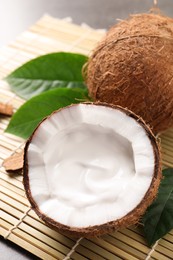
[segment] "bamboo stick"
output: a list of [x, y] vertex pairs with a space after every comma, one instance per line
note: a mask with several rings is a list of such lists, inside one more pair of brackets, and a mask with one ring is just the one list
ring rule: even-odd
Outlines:
[[[121, 257], [123, 257], [123, 259], [127, 259], [128, 260], [129, 254], [118, 248], [101, 239], [97, 238], [94, 239], [89, 239], [91, 240], [86, 239], [82, 240], [82, 242], [80, 244], [86, 247], [91, 248], [92, 248], [93, 251], [99, 253], [99, 251], [101, 255], [106, 257], [106, 254], [107, 256], [109, 251], [110, 260], [115, 258], [112, 257], [115, 255]], [[131, 260], [137, 260], [137, 258], [133, 256], [131, 256]]]
[[[104, 260], [105, 258], [97, 254], [91, 250], [86, 248], [81, 245], [80, 245], [76, 248], [75, 253], [72, 254], [71, 258], [76, 260], [77, 259], [81, 260], [79, 259], [81, 258], [82, 260], [81, 254], [82, 255], [86, 257], [90, 259]], [[80, 255], [76, 256], [76, 253], [79, 253]], [[108, 257], [107, 259], [109, 259]]]
[[[117, 233], [117, 238], [115, 234], [114, 238], [113, 236], [107, 235], [103, 237], [104, 241], [105, 241], [109, 243], [114, 246], [119, 248], [130, 255], [132, 255], [136, 257], [140, 260], [144, 259], [146, 255], [145, 253], [147, 253], [148, 253], [148, 247], [146, 251], [144, 254], [141, 249], [141, 245], [136, 243], [136, 241], [132, 239], [131, 242], [131, 244], [123, 242], [122, 244], [121, 235], [119, 232], [115, 232]], [[126, 240], [127, 242], [128, 240], [128, 236]]]
[[[21, 230], [17, 229], [16, 229], [10, 234], [9, 239], [11, 235], [12, 236], [17, 235], [17, 237], [22, 239], [24, 244], [26, 243], [24, 242], [28, 242], [28, 243], [36, 248], [36, 250], [38, 249], [42, 251], [43, 252], [45, 252], [48, 257], [53, 257], [52, 259], [63, 259], [64, 257], [64, 255], [56, 250], [55, 250], [49, 246], [48, 246], [44, 243], [43, 243], [36, 239], [32, 236], [26, 233]], [[9, 224], [7, 222], [3, 221], [2, 223], [2, 227], [9, 229]], [[49, 259], [51, 258], [47, 258]], [[44, 257], [44, 254], [43, 255]]]
[[[57, 260], [57, 258], [50, 256], [51, 255], [45, 252], [41, 249], [40, 250], [37, 246], [33, 246], [30, 242], [26, 241], [22, 238], [20, 237], [16, 234], [11, 234], [11, 235], [8, 239], [18, 245], [22, 247], [26, 250], [41, 258], [41, 259], [48, 260], [46, 259], [55, 260], [55, 259]], [[8, 225], [6, 228], [6, 229], [0, 226], [0, 234], [2, 234], [2, 236], [6, 236], [5, 235], [9, 227]], [[58, 258], [61, 259], [63, 258]]]
[[15, 193], [21, 195], [19, 196], [25, 197], [25, 191], [22, 189], [20, 189], [14, 185], [5, 181], [6, 180], [0, 179], [0, 185], [1, 187], [5, 187], [7, 190], [15, 192]]

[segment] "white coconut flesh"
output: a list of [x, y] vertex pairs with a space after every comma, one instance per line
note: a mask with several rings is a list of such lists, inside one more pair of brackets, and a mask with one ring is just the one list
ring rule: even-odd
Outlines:
[[101, 105], [87, 104], [80, 104], [65, 108], [54, 113], [40, 124], [31, 139], [27, 151], [29, 186], [32, 197], [41, 212], [55, 221], [71, 227], [83, 228], [96, 225], [100, 225], [108, 222], [117, 220], [123, 217], [135, 208], [143, 199], [150, 186], [154, 172], [155, 161], [153, 148], [150, 140], [146, 133], [145, 129], [134, 119], [118, 109], [115, 109]]

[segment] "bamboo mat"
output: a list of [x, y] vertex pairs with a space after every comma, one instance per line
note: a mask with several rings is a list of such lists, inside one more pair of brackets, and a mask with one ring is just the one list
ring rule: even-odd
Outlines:
[[[102, 236], [102, 238], [84, 239], [86, 238], [75, 239], [65, 236], [50, 229], [41, 221], [30, 207], [23, 188], [22, 179], [22, 175], [16, 175], [10, 176], [1, 165], [0, 172], [0, 185], [1, 189], [0, 202], [1, 211], [0, 218], [0, 235], [26, 249], [42, 259], [62, 259], [66, 260], [69, 259], [82, 260], [86, 259], [101, 260], [106, 259], [111, 260], [128, 259], [126, 260], [153, 259], [164, 260], [173, 259], [173, 230], [151, 248], [148, 248], [143, 236], [142, 229], [140, 226], [136, 227], [132, 227], [107, 235]], [[51, 52], [60, 51], [70, 51], [89, 55], [97, 42], [104, 35], [103, 31], [94, 30], [86, 26], [77, 26], [67, 20], [69, 19], [59, 20], [49, 16], [45, 16], [29, 29], [25, 32], [12, 43], [8, 46], [0, 49], [0, 77], [1, 79], [23, 63], [39, 55]], [[3, 160], [14, 153], [20, 151], [24, 145], [24, 140], [3, 132], [10, 120], [6, 117], [0, 117], [0, 163], [2, 164]], [[171, 129], [161, 136], [161, 141], [164, 167], [173, 167], [173, 129]], [[24, 101], [11, 92], [6, 82], [0, 79], [0, 101], [11, 103], [16, 109], [22, 105]]]

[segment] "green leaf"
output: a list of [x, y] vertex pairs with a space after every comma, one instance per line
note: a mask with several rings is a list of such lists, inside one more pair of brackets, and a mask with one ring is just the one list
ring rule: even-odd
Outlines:
[[26, 63], [14, 71], [9, 75], [5, 79], [9, 84], [14, 92], [19, 96], [25, 99], [28, 99], [43, 92], [56, 88], [60, 87], [75, 88], [75, 87], [80, 88], [84, 88], [86, 87], [83, 81], [82, 75], [81, 71], [83, 66], [87, 59], [85, 55], [70, 53], [60, 52], [58, 53], [53, 53], [41, 56]]
[[58, 88], [60, 89], [51, 90], [34, 97], [21, 106], [13, 116], [6, 130], [4, 131], [24, 138], [28, 138], [42, 119], [56, 110], [62, 107], [64, 107], [73, 103], [77, 103], [88, 100], [87, 91], [83, 89], [76, 89]]
[[163, 178], [160, 185], [158, 195], [156, 199], [150, 207], [148, 208], [146, 213], [143, 218], [145, 236], [150, 246], [154, 244], [157, 240], [161, 238], [170, 231], [173, 227], [173, 169], [170, 168], [168, 169], [163, 170]]

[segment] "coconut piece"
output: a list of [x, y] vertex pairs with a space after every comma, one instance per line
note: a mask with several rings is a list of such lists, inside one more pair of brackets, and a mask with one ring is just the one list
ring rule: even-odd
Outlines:
[[6, 170], [7, 171], [17, 171], [22, 169], [23, 167], [23, 160], [24, 152], [23, 150], [19, 153], [15, 153], [11, 156], [7, 158], [4, 160], [2, 165]]
[[13, 115], [13, 106], [9, 104], [5, 104], [1, 102], [0, 103], [0, 114], [7, 115], [5, 116], [9, 116]]
[[118, 106], [110, 106], [104, 103], [85, 103], [66, 107], [55, 112], [41, 122], [25, 145], [24, 160], [24, 185], [27, 196], [33, 208], [41, 219], [54, 229], [69, 234], [79, 236], [86, 236], [99, 235], [136, 223], [156, 196], [161, 176], [160, 156], [158, 146], [155, 138], [150, 130], [146, 125], [143, 120], [130, 111]]
[[168, 17], [163, 16], [156, 14], [138, 14], [132, 16], [128, 19], [121, 22], [111, 28], [105, 37], [98, 45], [91, 56], [84, 70], [89, 92], [93, 99], [126, 107], [142, 117], [146, 123], [150, 125], [154, 133], [157, 134], [165, 130], [173, 125], [173, 61], [172, 57], [173, 49], [173, 19]]

